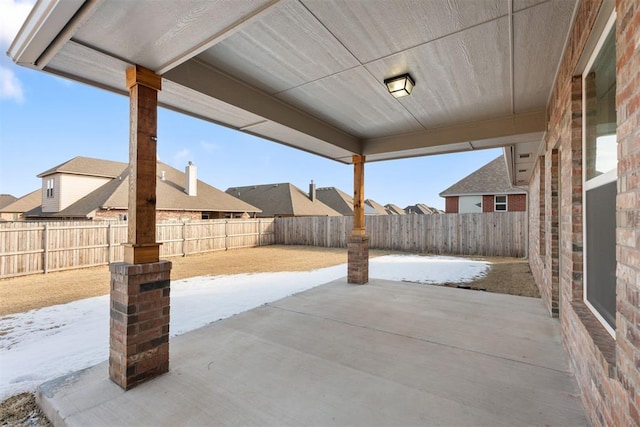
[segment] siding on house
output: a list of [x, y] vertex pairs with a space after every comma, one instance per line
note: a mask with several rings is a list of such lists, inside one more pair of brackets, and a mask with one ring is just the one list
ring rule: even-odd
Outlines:
[[[83, 197], [110, 181], [111, 181], [111, 178], [64, 174], [58, 175], [58, 185], [57, 189], [59, 204], [58, 209], [62, 210], [81, 199]], [[44, 178], [46, 182], [47, 177]]]

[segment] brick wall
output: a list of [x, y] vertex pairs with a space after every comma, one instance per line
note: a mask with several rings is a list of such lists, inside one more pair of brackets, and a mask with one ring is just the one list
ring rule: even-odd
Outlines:
[[617, 0], [616, 56], [617, 60], [617, 86], [616, 97], [618, 126], [617, 130], [618, 146], [618, 160], [617, 231], [616, 241], [617, 247], [617, 309], [616, 360], [617, 376], [628, 398], [626, 402], [620, 402], [623, 410], [636, 425], [640, 425], [640, 242], [640, 3], [636, 0]]
[[526, 194], [508, 194], [508, 211], [526, 211], [527, 205], [526, 198]]
[[569, 353], [571, 366], [579, 385], [586, 413], [595, 426], [640, 425], [640, 268], [640, 3], [636, 0], [616, 0], [617, 106], [618, 170], [617, 223], [617, 325], [614, 340], [583, 302], [582, 147], [581, 77], [574, 74], [601, 7], [601, 0], [586, 0], [581, 3], [548, 109], [549, 124], [544, 143], [545, 149], [529, 184], [529, 211], [530, 225], [529, 254], [531, 268], [544, 300], [551, 312], [556, 301], [562, 328], [563, 342]]
[[459, 207], [459, 197], [457, 196], [452, 196], [450, 197], [445, 197], [445, 213], [458, 213]]
[[[192, 220], [198, 220], [202, 218], [202, 213], [198, 211], [156, 211], [156, 221], [179, 220], [187, 219]], [[127, 213], [127, 210], [119, 210], [116, 209], [112, 210], [97, 210], [94, 216], [94, 220], [115, 219], [122, 220]]]
[[492, 195], [483, 195], [482, 198], [482, 211], [485, 212], [494, 212], [494, 196]]

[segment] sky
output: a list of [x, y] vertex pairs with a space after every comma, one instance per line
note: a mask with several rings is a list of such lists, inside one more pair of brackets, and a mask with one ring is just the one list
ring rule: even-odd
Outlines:
[[[109, 340], [109, 295], [72, 302], [0, 317], [0, 367], [0, 402], [10, 396], [27, 391], [33, 392], [39, 384], [99, 363], [107, 359]], [[201, 276], [171, 282], [171, 308], [170, 333], [172, 337], [199, 328], [216, 321], [314, 287], [345, 277], [346, 264], [304, 272], [284, 272], [215, 276]], [[486, 274], [490, 263], [454, 257], [404, 255], [394, 255], [374, 258], [370, 260], [370, 277], [387, 280], [433, 284], [469, 282]]]
[[[11, 194], [20, 197], [41, 187], [40, 173], [77, 156], [81, 156], [128, 162], [129, 107], [127, 97], [37, 71], [17, 66], [5, 55], [0, 55], [0, 194]], [[158, 159], [182, 171], [190, 160], [198, 167], [198, 178], [223, 191], [230, 187], [289, 182], [306, 191], [311, 180], [319, 187], [337, 187], [350, 194], [353, 190], [353, 167], [201, 120], [160, 108], [158, 114]], [[365, 164], [365, 197], [383, 204], [393, 203], [403, 208], [420, 202], [444, 210], [444, 199], [437, 194], [503, 153], [501, 149], [486, 150], [370, 163]], [[32, 1], [0, 0], [0, 50], [5, 53], [31, 8]]]

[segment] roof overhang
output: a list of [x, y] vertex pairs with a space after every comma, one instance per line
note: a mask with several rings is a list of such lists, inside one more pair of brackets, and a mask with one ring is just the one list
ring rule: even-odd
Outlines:
[[[160, 106], [349, 164], [356, 153], [374, 161], [511, 146], [513, 183], [523, 181], [516, 167], [518, 152], [536, 152], [546, 128], [546, 108], [579, 0], [535, 0], [520, 3], [489, 0], [485, 3], [417, 2], [396, 0], [393, 16], [382, 3], [349, 1], [337, 3], [320, 0], [240, 0], [234, 1], [194, 0], [186, 2], [87, 0], [39, 0], [7, 52], [16, 63], [126, 95], [125, 69], [137, 63], [163, 76]], [[396, 99], [387, 92], [383, 79], [408, 71], [417, 83], [411, 95]]]

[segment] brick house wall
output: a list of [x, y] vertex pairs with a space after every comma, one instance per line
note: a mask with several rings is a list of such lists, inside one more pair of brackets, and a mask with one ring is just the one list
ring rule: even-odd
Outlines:
[[[159, 221], [178, 220], [180, 221], [184, 219], [193, 220], [200, 220], [203, 214], [199, 211], [156, 211], [156, 220]], [[121, 220], [127, 212], [127, 210], [115, 209], [110, 210], [97, 210], [93, 218], [97, 220], [114, 219]]]
[[494, 212], [494, 196], [492, 195], [483, 195], [482, 200], [482, 209], [483, 213], [488, 212]]
[[[518, 211], [527, 211], [527, 194], [509, 194], [507, 197], [507, 207], [509, 212]], [[449, 196], [445, 198], [445, 213], [459, 213], [459, 196]], [[495, 204], [495, 195], [482, 195], [482, 206], [483, 212], [494, 212]]]
[[582, 101], [582, 80], [575, 71], [597, 19], [603, 0], [586, 0], [581, 2], [548, 108], [549, 119], [543, 155], [538, 158], [529, 186], [529, 262], [544, 302], [552, 314], [558, 315], [561, 323], [563, 343], [568, 351], [571, 367], [579, 385], [585, 410], [594, 426], [640, 426], [640, 270], [640, 48], [640, 3], [636, 0], [616, 0], [616, 91], [618, 163], [616, 210], [617, 227], [616, 238], [617, 267], [616, 272], [616, 326], [615, 339], [610, 335], [583, 302], [583, 266]]
[[449, 197], [445, 197], [445, 213], [458, 213], [458, 206], [459, 197], [457, 196], [451, 196]]
[[526, 194], [508, 194], [508, 211], [512, 212], [519, 211], [523, 212], [527, 210]]

